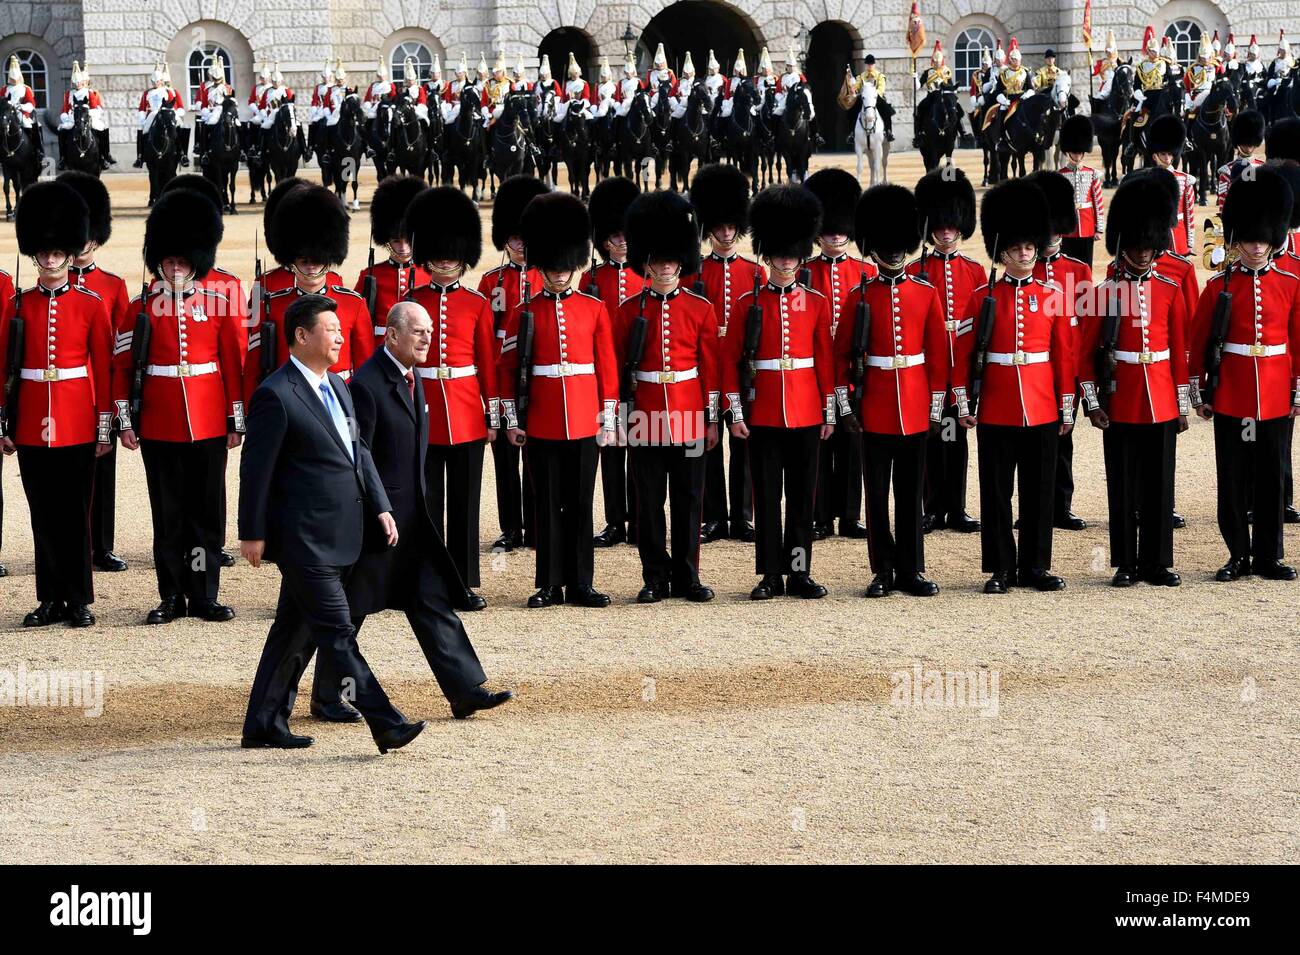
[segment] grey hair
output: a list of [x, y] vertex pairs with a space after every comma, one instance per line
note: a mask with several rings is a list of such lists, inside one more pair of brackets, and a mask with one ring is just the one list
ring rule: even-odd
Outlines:
[[401, 332], [409, 318], [421, 316], [428, 318], [430, 317], [426, 309], [417, 302], [409, 301], [400, 301], [391, 307], [387, 315], [386, 324], [388, 328], [392, 328]]

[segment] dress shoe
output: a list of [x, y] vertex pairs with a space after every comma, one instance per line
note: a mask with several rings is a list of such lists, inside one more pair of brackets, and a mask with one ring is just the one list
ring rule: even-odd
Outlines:
[[207, 622], [224, 622], [235, 618], [235, 611], [232, 607], [213, 601], [200, 603], [190, 603], [188, 616], [201, 619]]
[[163, 599], [159, 606], [148, 612], [145, 622], [148, 625], [157, 625], [168, 623], [177, 618], [186, 616], [187, 611], [185, 598], [180, 596], [171, 596]]
[[918, 573], [908, 577], [897, 580], [894, 588], [915, 597], [928, 597], [937, 595], [940, 587], [934, 582], [927, 579], [924, 575]]
[[4, 564], [0, 564], [0, 578], [8, 577], [8, 572], [7, 568]]
[[973, 518], [967, 513], [963, 511], [956, 514], [949, 515], [947, 521], [948, 528], [959, 533], [971, 533], [978, 532], [981, 527], [980, 521]]
[[1138, 578], [1138, 574], [1135, 568], [1127, 567], [1118, 567], [1112, 578], [1112, 586], [1118, 588], [1125, 588], [1133, 586], [1136, 582]]
[[702, 603], [711, 601], [716, 597], [713, 589], [698, 582], [683, 586], [671, 586], [669, 595], [675, 598], [683, 598], [691, 602]]
[[312, 701], [310, 708], [310, 713], [313, 718], [324, 722], [339, 723], [353, 723], [360, 722], [363, 718], [359, 712], [346, 702], [340, 700], [332, 703], [319, 703]]
[[874, 576], [864, 595], [869, 598], [877, 598], [884, 597], [888, 595], [893, 586], [893, 581], [892, 572], [884, 572]]
[[825, 539], [833, 534], [833, 527], [827, 524], [815, 523], [813, 529], [813, 533], [814, 539], [820, 541]]
[[1087, 522], [1072, 512], [1067, 512], [1066, 514], [1058, 516], [1054, 519], [1053, 525], [1057, 529], [1076, 531], [1086, 529]]
[[938, 513], [931, 515], [932, 523], [931, 530], [943, 530], [947, 528], [946, 516], [942, 513]]
[[765, 600], [784, 595], [785, 590], [783, 579], [778, 575], [763, 576], [758, 585], [751, 592], [751, 600]]
[[1289, 524], [1300, 524], [1300, 511], [1293, 505], [1287, 505], [1284, 511], [1284, 523]]
[[46, 601], [40, 603], [37, 608], [27, 614], [23, 621], [23, 627], [39, 627], [48, 625], [65, 619], [67, 609], [63, 601]]
[[984, 586], [983, 591], [986, 594], [1007, 594], [1009, 589], [1008, 577], [1006, 574], [998, 573], [991, 576]]
[[426, 725], [424, 720], [412, 722], [405, 722], [396, 727], [380, 732], [373, 737], [381, 755], [385, 754], [389, 751], [399, 749], [410, 743], [422, 732]]
[[608, 548], [627, 540], [625, 528], [621, 525], [607, 525], [602, 531], [593, 538], [593, 546], [599, 548]]
[[460, 609], [467, 612], [481, 611], [487, 607], [487, 600], [482, 596], [478, 594], [470, 588], [465, 588], [462, 598]]
[[1175, 529], [1184, 529], [1186, 526], [1186, 521], [1185, 517], [1175, 510], [1172, 514], [1172, 527]]
[[64, 619], [67, 626], [74, 628], [83, 628], [93, 626], [96, 621], [94, 616], [89, 607], [83, 604], [76, 604], [68, 603]]
[[744, 521], [738, 534], [733, 531], [732, 537], [740, 540], [745, 543], [754, 543], [756, 539], [755, 534], [755, 530], [752, 522]]
[[251, 737], [246, 735], [241, 738], [241, 749], [263, 748], [297, 749], [309, 747], [314, 741], [312, 737], [287, 733], [271, 733], [264, 735]]
[[513, 692], [508, 690], [495, 692], [487, 690], [480, 686], [475, 688], [467, 694], [459, 698], [451, 703], [452, 712], [455, 719], [461, 720], [469, 718], [475, 712], [494, 708], [507, 702], [513, 698]]
[[660, 602], [663, 599], [661, 590], [652, 585], [646, 584], [639, 592], [636, 599], [637, 604], [651, 604]]
[[236, 560], [234, 555], [222, 549], [219, 556], [220, 563], [223, 568], [230, 568], [235, 566]]
[[923, 534], [930, 534], [936, 527], [936, 517], [932, 514], [924, 514], [921, 520], [921, 529]]
[[1253, 573], [1268, 580], [1279, 581], [1292, 581], [1296, 579], [1297, 573], [1294, 567], [1283, 564], [1278, 561], [1274, 560], [1261, 563], [1255, 563]]
[[492, 545], [492, 550], [507, 552], [511, 552], [518, 547], [523, 546], [523, 537], [522, 532], [516, 530], [502, 533]]
[[598, 591], [589, 585], [569, 586], [565, 596], [566, 602], [571, 605], [590, 608], [601, 608], [608, 607], [612, 601], [609, 595]]
[[819, 599], [827, 595], [827, 589], [806, 574], [791, 574], [786, 588], [789, 596], [807, 599]]
[[839, 530], [839, 536], [852, 539], [865, 539], [868, 533], [865, 524], [861, 521], [847, 521], [841, 520]]
[[1038, 570], [1018, 575], [1018, 586], [1030, 587], [1041, 592], [1050, 592], [1064, 590], [1067, 584], [1061, 576], [1053, 575], [1045, 571]]
[[702, 543], [710, 543], [727, 538], [726, 528], [724, 522], [718, 521], [711, 521], [703, 524], [701, 536]]
[[1232, 558], [1216, 572], [1215, 577], [1216, 582], [1231, 582], [1250, 575], [1251, 571], [1249, 558], [1245, 557]]
[[121, 572], [127, 570], [127, 563], [111, 551], [95, 552], [92, 559], [93, 566], [97, 569], [104, 572]]
[[562, 587], [557, 585], [540, 589], [528, 599], [527, 604], [529, 608], [540, 608], [563, 604], [565, 601]]
[[1153, 566], [1141, 569], [1140, 576], [1143, 581], [1154, 586], [1176, 587], [1181, 584], [1181, 578], [1179, 574], [1163, 567]]

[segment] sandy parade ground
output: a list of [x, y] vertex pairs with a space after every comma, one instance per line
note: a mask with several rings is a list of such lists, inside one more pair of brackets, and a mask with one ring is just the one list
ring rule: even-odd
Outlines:
[[[514, 703], [466, 722], [453, 722], [402, 615], [391, 612], [368, 621], [360, 644], [399, 708], [433, 723], [413, 746], [381, 759], [363, 728], [310, 721], [303, 696], [294, 728], [317, 738], [307, 751], [241, 751], [237, 745], [249, 685], [272, 615], [279, 574], [240, 563], [222, 575], [222, 598], [239, 612], [229, 624], [141, 625], [156, 600], [147, 494], [139, 455], [119, 450], [117, 551], [132, 565], [126, 574], [96, 574], [95, 628], [23, 630], [21, 616], [35, 604], [31, 535], [15, 458], [3, 462], [5, 579], [0, 580], [0, 677], [35, 685], [55, 671], [88, 675], [82, 706], [0, 705], [0, 859], [33, 862], [617, 861], [684, 862], [1278, 862], [1295, 860], [1300, 846], [1300, 665], [1296, 584], [1211, 581], [1226, 554], [1215, 524], [1212, 427], [1197, 419], [1179, 442], [1177, 504], [1189, 523], [1174, 539], [1182, 588], [1110, 588], [1100, 433], [1084, 422], [1075, 438], [1076, 511], [1091, 524], [1084, 532], [1056, 532], [1054, 569], [1069, 581], [1064, 593], [982, 596], [978, 536], [939, 532], [927, 537], [927, 574], [944, 588], [936, 599], [862, 599], [869, 578], [865, 542], [837, 538], [816, 544], [811, 571], [831, 592], [823, 601], [749, 601], [755, 578], [751, 546], [725, 541], [704, 546], [701, 575], [720, 595], [712, 604], [635, 605], [641, 567], [632, 546], [596, 552], [596, 586], [615, 597], [611, 609], [525, 609], [534, 574], [531, 552], [483, 556], [483, 593], [490, 608], [465, 618], [492, 685], [517, 689]], [[135, 173], [108, 178], [116, 212], [114, 236], [99, 261], [138, 289], [147, 179]], [[243, 204], [227, 223], [218, 261], [250, 281], [262, 208]], [[344, 276], [350, 285], [366, 259], [372, 174], [363, 184]], [[498, 534], [491, 466], [483, 474], [483, 547]], [[921, 172], [917, 153], [895, 155], [891, 178], [911, 186]], [[12, 224], [0, 223], [0, 265], [11, 272], [16, 248]], [[491, 205], [484, 203], [484, 271], [499, 261], [487, 240]], [[961, 152], [957, 161], [979, 182], [979, 153]], [[1290, 557], [1300, 551], [1300, 527], [1286, 527]], [[925, 692], [946, 675], [950, 700]], [[229, 467], [232, 504], [237, 490], [238, 451]], [[969, 510], [979, 502], [972, 459]], [[814, 163], [852, 165], [852, 157], [831, 156]], [[978, 234], [967, 251], [985, 262]], [[227, 544], [237, 546], [232, 505]]]

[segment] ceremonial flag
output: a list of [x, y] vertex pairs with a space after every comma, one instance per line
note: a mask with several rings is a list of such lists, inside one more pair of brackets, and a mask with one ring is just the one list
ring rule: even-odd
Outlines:
[[1083, 13], [1082, 34], [1085, 48], [1091, 51], [1092, 47], [1092, 13], [1091, 0], [1085, 0], [1085, 4]]
[[914, 61], [926, 44], [926, 36], [925, 27], [919, 9], [919, 0], [913, 0], [909, 17], [906, 38], [911, 54]]

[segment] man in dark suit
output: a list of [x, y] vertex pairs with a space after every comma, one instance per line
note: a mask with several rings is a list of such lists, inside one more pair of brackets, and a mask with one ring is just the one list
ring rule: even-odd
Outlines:
[[[351, 684], [356, 708], [366, 720], [381, 753], [406, 745], [424, 729], [423, 721], [409, 722], [391, 703], [358, 649], [344, 586], [350, 570], [361, 554], [363, 539], [391, 548], [399, 538], [391, 507], [368, 448], [350, 430], [356, 411], [343, 380], [328, 370], [337, 360], [344, 341], [334, 303], [324, 296], [303, 295], [286, 310], [283, 327], [291, 359], [262, 383], [251, 398], [240, 471], [239, 528], [242, 555], [256, 568], [264, 557], [278, 564], [282, 579], [279, 601], [251, 692], [241, 741], [244, 747], [302, 748], [313, 743], [310, 737], [291, 734], [288, 725], [298, 683], [314, 648]], [[382, 534], [365, 535], [366, 525], [374, 525]]]
[[[426, 396], [413, 371], [426, 360], [433, 338], [433, 322], [427, 310], [415, 301], [404, 301], [388, 312], [384, 343], [356, 373], [349, 384], [356, 411], [356, 428], [361, 444], [372, 449], [374, 463], [389, 502], [400, 540], [395, 547], [367, 546], [345, 585], [354, 628], [359, 632], [367, 615], [389, 609], [403, 609], [421, 648], [457, 720], [499, 705], [513, 697], [510, 691], [490, 692], [480, 686], [487, 680], [464, 627], [452, 607], [452, 596], [465, 594], [465, 586], [428, 510], [425, 464], [428, 430]], [[328, 721], [355, 722], [362, 717], [343, 700], [350, 695], [344, 673], [336, 669], [335, 660], [322, 656], [317, 662], [312, 697], [312, 715]], [[367, 540], [380, 537], [381, 528], [367, 525]]]

